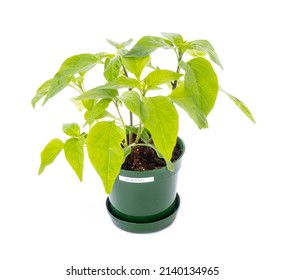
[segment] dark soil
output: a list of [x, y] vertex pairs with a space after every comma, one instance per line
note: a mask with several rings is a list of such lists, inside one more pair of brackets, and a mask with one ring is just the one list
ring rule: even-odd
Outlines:
[[[139, 146], [135, 146], [132, 150], [131, 154], [127, 157], [123, 165], [122, 164], [122, 169], [127, 170], [139, 171], [150, 170], [160, 168], [166, 166], [166, 164], [165, 160], [158, 157], [154, 149], [150, 148], [151, 147]], [[176, 160], [181, 156], [182, 152], [180, 145], [177, 143], [174, 149], [171, 161], [173, 162]]]

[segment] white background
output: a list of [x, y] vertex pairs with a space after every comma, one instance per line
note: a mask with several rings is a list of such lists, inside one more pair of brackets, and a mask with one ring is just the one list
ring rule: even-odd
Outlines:
[[[132, 1], [128, 0], [78, 1], [15, 1], [11, 0], [0, 3], [1, 53], [0, 65], [1, 93], [0, 109], [1, 131], [0, 159], [1, 163], [0, 216], [1, 229], [0, 234], [0, 279], [108, 279], [108, 277], [66, 277], [66, 268], [90, 266], [94, 268], [117, 267], [158, 269], [162, 266], [220, 266], [220, 276], [208, 279], [284, 279], [283, 212], [283, 160], [284, 156], [283, 117], [284, 94], [283, 89], [283, 9], [280, 0], [260, 1], [210, 1], [167, 1]], [[131, 38], [138, 39], [144, 35], [159, 35], [161, 31], [181, 33], [187, 40], [208, 39], [216, 49], [224, 69], [220, 74], [220, 82], [224, 88], [244, 101], [254, 114], [257, 124], [250, 122], [226, 96], [219, 94], [215, 109], [209, 117], [210, 129], [199, 131], [182, 113], [180, 134], [187, 144], [187, 150], [180, 173], [178, 191], [181, 197], [181, 207], [177, 218], [172, 226], [158, 233], [142, 235], [124, 232], [113, 225], [105, 208], [106, 196], [99, 178], [87, 162], [83, 183], [80, 183], [61, 157], [38, 178], [39, 154], [45, 144], [54, 137], [62, 137], [61, 128], [62, 123], [77, 121], [76, 110], [68, 98], [76, 94], [68, 90], [51, 100], [43, 107], [31, 108], [30, 101], [38, 87], [46, 80], [52, 77], [64, 59], [74, 54], [99, 52], [107, 48], [106, 37], [120, 42]], [[190, 277], [171, 277], [152, 275], [141, 279], [186, 279]], [[109, 279], [140, 279], [139, 277], [117, 277]], [[193, 279], [207, 279], [206, 277], [191, 277]]]

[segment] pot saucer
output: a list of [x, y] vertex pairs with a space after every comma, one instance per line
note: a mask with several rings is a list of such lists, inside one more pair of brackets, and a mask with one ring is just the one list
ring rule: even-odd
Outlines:
[[113, 222], [116, 226], [123, 230], [134, 233], [149, 233], [158, 231], [163, 229], [169, 226], [174, 220], [176, 216], [179, 209], [180, 203], [180, 198], [178, 194], [176, 194], [175, 203], [174, 207], [172, 212], [165, 217], [156, 221], [150, 222], [143, 222], [141, 223], [133, 222], [121, 219], [115, 216], [111, 208], [111, 204], [109, 199], [108, 197], [106, 201], [106, 205], [109, 215], [110, 215]]

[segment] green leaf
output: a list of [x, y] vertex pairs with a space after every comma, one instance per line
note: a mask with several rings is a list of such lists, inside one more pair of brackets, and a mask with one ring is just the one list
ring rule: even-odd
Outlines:
[[68, 86], [72, 79], [72, 76], [65, 75], [64, 73], [58, 73], [53, 77], [52, 82], [50, 88], [44, 100], [43, 105], [51, 98], [53, 97], [66, 87]]
[[166, 33], [162, 32], [161, 34], [166, 38], [172, 42], [178, 47], [185, 43], [184, 39], [183, 38], [180, 34], [174, 33]]
[[67, 75], [72, 75], [72, 76], [77, 73], [80, 73], [85, 72], [89, 70], [94, 67], [97, 63], [101, 62], [101, 60], [105, 55], [104, 53], [92, 54], [85, 53], [83, 54], [75, 55], [71, 57], [70, 57], [64, 61], [59, 70], [58, 73], [64, 73]]
[[[95, 100], [95, 99], [82, 99], [81, 101], [85, 109], [89, 110], [93, 107]], [[80, 101], [79, 99], [78, 101]]]
[[50, 98], [54, 96], [66, 87], [70, 82], [75, 74], [85, 72], [89, 70], [97, 64], [101, 62], [102, 54], [92, 55], [94, 54], [80, 54], [71, 57], [65, 60], [58, 71], [53, 78], [48, 92], [46, 96], [43, 104], [45, 104]]
[[142, 130], [141, 136], [141, 140], [145, 143], [149, 143], [150, 142], [150, 138], [148, 130], [145, 128]]
[[120, 42], [116, 42], [110, 39], [107, 39], [107, 42], [114, 47], [119, 50], [120, 49], [122, 49], [129, 45], [133, 42], [133, 39], [130, 39], [126, 41], [119, 43]]
[[206, 116], [200, 109], [197, 105], [194, 97], [190, 95], [188, 91], [185, 91], [183, 85], [182, 85], [173, 90], [171, 94], [169, 96], [173, 102], [182, 108], [193, 120], [199, 128], [208, 128], [208, 124]]
[[186, 95], [190, 97], [194, 100], [197, 107], [207, 116], [214, 106], [217, 97], [218, 91], [218, 81], [217, 76], [212, 66], [209, 61], [203, 58], [199, 57], [191, 60], [186, 63], [183, 62], [179, 65], [185, 70], [184, 85], [184, 90], [186, 91]]
[[75, 98], [78, 100], [99, 99], [102, 98], [107, 98], [112, 99], [118, 96], [118, 91], [114, 89], [112, 89], [97, 87], [98, 88], [94, 88], [87, 91], [83, 94]]
[[78, 177], [80, 181], [82, 181], [84, 164], [84, 150], [85, 138], [86, 137], [82, 136], [79, 138], [71, 138], [66, 141], [64, 145], [64, 151], [66, 159]]
[[125, 76], [121, 76], [117, 78], [102, 86], [97, 87], [97, 89], [113, 89], [130, 88], [139, 88], [140, 86], [139, 82], [135, 79], [126, 77]]
[[188, 44], [183, 38], [180, 34], [174, 33], [162, 33], [162, 35], [170, 40], [175, 45], [178, 50], [178, 54], [179, 60], [184, 56], [182, 55], [186, 52], [188, 45]]
[[50, 88], [52, 81], [52, 79], [47, 80], [44, 84], [43, 82], [43, 85], [39, 87], [37, 91], [35, 96], [33, 98], [31, 102], [34, 109], [35, 107], [37, 102], [47, 94]]
[[[92, 125], [95, 120], [100, 120], [101, 119], [105, 118], [116, 119], [116, 117], [112, 114], [106, 110], [105, 111], [97, 116], [96, 119], [90, 122], [89, 124]], [[89, 116], [90, 112], [91, 111], [86, 111], [88, 112], [85, 112], [84, 116], [85, 120], [87, 120]], [[87, 122], [84, 125], [84, 126], [88, 124]]]
[[129, 111], [130, 111], [136, 115], [141, 119], [141, 111], [140, 113], [141, 107], [141, 101], [140, 96], [137, 92], [132, 90], [133, 91], [128, 91], [122, 94], [122, 95], [119, 99], [123, 102]]
[[45, 147], [41, 153], [41, 163], [39, 168], [38, 175], [39, 175], [44, 171], [45, 167], [51, 164], [56, 158], [63, 148], [64, 146], [64, 144], [60, 139], [56, 138], [54, 139], [52, 139]]
[[114, 120], [117, 119], [116, 116], [115, 116], [108, 111], [107, 110], [105, 111], [97, 117], [97, 120], [104, 118], [110, 118]]
[[124, 153], [121, 144], [124, 137], [124, 130], [117, 126], [116, 126], [114, 121], [112, 122], [99, 122], [91, 128], [87, 138], [87, 147], [88, 155], [92, 164], [102, 180], [106, 193], [110, 193], [112, 189], [114, 182], [120, 171], [124, 158]]
[[124, 154], [124, 158], [123, 162], [126, 160], [127, 156], [131, 154], [132, 150], [132, 147], [130, 146], [126, 146], [123, 150]]
[[140, 81], [140, 77], [143, 70], [150, 62], [150, 60], [151, 60], [149, 55], [142, 57], [122, 57], [122, 60], [123, 64], [128, 71], [133, 74], [134, 74], [138, 81], [139, 79]]
[[101, 99], [101, 100], [93, 105], [92, 109], [87, 111], [89, 113], [85, 115], [86, 117], [86, 122], [87, 124], [91, 124], [96, 120], [100, 118], [101, 118], [102, 114], [105, 112], [109, 105], [111, 101], [110, 99]]
[[174, 172], [175, 168], [174, 163], [168, 160], [166, 160], [167, 169], [172, 172]]
[[105, 63], [104, 76], [108, 82], [109, 82], [118, 77], [120, 72], [121, 66], [121, 61], [119, 56], [114, 56], [116, 57], [106, 59]]
[[86, 107], [82, 104], [84, 103], [80, 100], [77, 100], [77, 99], [73, 97], [70, 99], [73, 104], [75, 105], [79, 112], [80, 112]]
[[143, 57], [148, 55], [152, 53], [159, 48], [168, 49], [169, 49], [173, 48], [173, 44], [168, 40], [160, 37], [152, 36], [145, 36], [141, 38], [125, 56], [126, 57]]
[[169, 161], [171, 160], [166, 160], [164, 157], [157, 148], [153, 145], [149, 144], [150, 145], [146, 145], [154, 149], [158, 157], [164, 159], [166, 162], [167, 169], [172, 172], [173, 172], [175, 168], [173, 162]]
[[142, 104], [142, 111], [141, 109], [142, 120], [145, 126], [149, 131], [153, 139], [155, 145], [161, 154], [164, 156], [165, 160], [171, 160], [173, 150], [176, 144], [177, 137], [178, 131], [178, 114], [175, 107], [169, 97], [165, 96], [157, 96], [155, 97], [144, 97]]
[[221, 88], [219, 89], [226, 94], [239, 108], [252, 122], [256, 123], [252, 114], [247, 106], [241, 101], [237, 98], [227, 92]]
[[127, 125], [126, 126], [126, 131], [128, 135], [130, 131], [131, 132], [137, 134], [138, 132], [138, 127]]
[[145, 86], [146, 84], [146, 90], [149, 90], [156, 89], [159, 85], [167, 83], [172, 81], [177, 80], [184, 75], [168, 70], [154, 70], [148, 74], [144, 80]]
[[64, 133], [69, 136], [74, 137], [79, 137], [80, 135], [80, 126], [76, 123], [69, 123], [67, 124], [63, 124], [63, 127], [62, 128]]
[[[141, 139], [143, 143], [148, 144], [149, 144], [150, 140], [150, 138], [148, 130], [145, 128], [144, 127], [140, 136], [140, 140]], [[131, 132], [137, 135], [138, 133], [138, 127], [132, 126], [126, 126], [126, 130], [128, 135], [130, 131]]]
[[213, 47], [209, 41], [205, 40], [197, 40], [189, 42], [188, 43], [187, 49], [189, 50], [189, 52], [193, 51], [193, 54], [198, 54], [198, 52], [201, 52], [202, 57], [203, 55], [203, 53], [207, 53], [212, 61], [216, 63], [218, 65], [223, 69], [223, 68], [215, 51]]

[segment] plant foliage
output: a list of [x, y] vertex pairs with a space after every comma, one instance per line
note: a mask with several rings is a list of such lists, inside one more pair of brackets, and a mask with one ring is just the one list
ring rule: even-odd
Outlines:
[[[158, 155], [166, 160], [169, 170], [173, 169], [171, 162], [172, 153], [177, 140], [179, 124], [179, 117], [176, 105], [184, 110], [199, 128], [208, 128], [208, 115], [214, 107], [220, 89], [254, 122], [252, 114], [244, 103], [230, 94], [219, 88], [219, 83], [212, 62], [218, 67], [222, 68], [220, 61], [211, 43], [206, 40], [185, 41], [181, 34], [171, 33], [162, 33], [162, 37], [152, 36], [141, 37], [130, 49], [133, 39], [122, 42], [107, 40], [115, 49], [114, 53], [101, 52], [94, 54], [81, 54], [70, 57], [65, 60], [55, 75], [40, 86], [32, 100], [33, 108], [41, 100], [45, 104], [68, 86], [73, 88], [78, 92], [74, 98], [79, 107], [84, 109], [82, 126], [76, 123], [63, 124], [63, 132], [69, 137], [64, 141], [57, 138], [50, 141], [42, 151], [39, 175], [43, 172], [46, 166], [50, 165], [63, 149], [67, 161], [82, 182], [83, 177], [85, 145], [87, 149], [88, 158], [101, 178], [106, 192], [110, 193], [115, 180], [126, 157], [130, 154], [133, 147], [139, 145], [144, 145], [154, 148]], [[173, 54], [176, 58], [176, 64], [170, 69], [165, 69], [152, 65], [154, 56], [160, 48], [169, 55]], [[96, 65], [103, 65], [102, 76], [97, 80], [106, 79], [103, 84], [94, 81], [95, 87], [86, 90], [84, 84], [86, 74]], [[126, 117], [121, 113], [123, 105], [129, 112], [130, 120], [126, 122]]]

